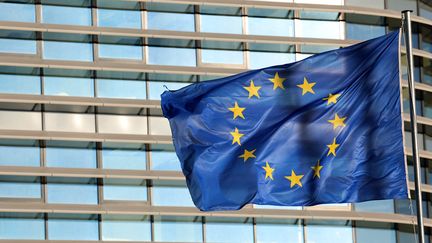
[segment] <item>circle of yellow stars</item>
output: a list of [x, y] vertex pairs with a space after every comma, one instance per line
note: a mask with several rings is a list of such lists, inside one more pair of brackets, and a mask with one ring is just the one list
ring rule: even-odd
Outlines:
[[[315, 82], [311, 82], [304, 76], [303, 82], [295, 86], [301, 89], [302, 96], [310, 94], [311, 95], [315, 95], [313, 88], [316, 84]], [[303, 185], [301, 181], [305, 174], [298, 174], [293, 170], [291, 170], [291, 174], [283, 177], [290, 182], [290, 189], [297, 185], [297, 186], [302, 187]], [[259, 99], [261, 86], [256, 86], [253, 80], [249, 80], [249, 86], [242, 87], [248, 92], [248, 99], [252, 99], [254, 98]], [[233, 120], [238, 119], [236, 118], [246, 119], [244, 113], [246, 108], [239, 105], [237, 101], [235, 101], [233, 106], [227, 109], [233, 113]], [[267, 79], [273, 84], [273, 90], [275, 91], [279, 89], [285, 90], [284, 83], [287, 79], [280, 77], [277, 71], [272, 78]], [[336, 112], [333, 119], [327, 121], [332, 124], [334, 131], [340, 127], [342, 128], [346, 126], [345, 121], [347, 117], [341, 116]], [[230, 133], [232, 137], [232, 143], [241, 146], [241, 139], [245, 134], [241, 133], [236, 126]], [[275, 170], [267, 160], [265, 166], [261, 166], [265, 173], [265, 180], [274, 180], [273, 174]], [[333, 94], [331, 93], [326, 97], [321, 100], [326, 101], [326, 107], [337, 103], [341, 95], [342, 94]], [[255, 153], [257, 149], [244, 149], [244, 153], [239, 156], [245, 162], [256, 157]], [[326, 145], [328, 148], [327, 156], [331, 156], [336, 157], [336, 151], [340, 144], [338, 144], [335, 137], [331, 144]], [[310, 167], [313, 171], [313, 178], [320, 179], [321, 170], [325, 167], [318, 160], [315, 166]]]

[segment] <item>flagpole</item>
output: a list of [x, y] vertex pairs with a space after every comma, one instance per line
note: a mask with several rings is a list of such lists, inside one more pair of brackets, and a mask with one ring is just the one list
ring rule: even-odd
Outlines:
[[423, 215], [422, 200], [421, 187], [420, 166], [420, 162], [418, 150], [417, 139], [417, 122], [416, 111], [415, 94], [415, 90], [413, 76], [414, 76], [413, 69], [412, 40], [411, 18], [411, 14], [412, 10], [402, 10], [403, 27], [405, 38], [406, 54], [407, 58], [408, 70], [408, 82], [410, 98], [410, 113], [412, 137], [412, 152], [414, 168], [416, 202], [417, 210], [417, 215], [418, 235], [419, 243], [424, 243], [424, 232]]

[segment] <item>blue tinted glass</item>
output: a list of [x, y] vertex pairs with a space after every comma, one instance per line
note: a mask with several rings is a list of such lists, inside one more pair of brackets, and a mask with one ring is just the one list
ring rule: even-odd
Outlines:
[[357, 242], [378, 243], [396, 243], [396, 234], [395, 230], [390, 227], [386, 228], [381, 226], [376, 223], [371, 223], [367, 224], [362, 222], [362, 226], [356, 225], [356, 236]]
[[374, 38], [383, 35], [385, 35], [385, 26], [381, 26], [371, 25], [362, 24], [346, 23], [347, 32], [346, 37], [348, 39], [362, 40], [366, 40]]
[[181, 168], [179, 160], [176, 154], [173, 150], [166, 149], [166, 150], [159, 149], [155, 150], [156, 149], [152, 150], [151, 155], [152, 160], [151, 167], [152, 170], [164, 170], [181, 171]]
[[99, 44], [99, 57], [102, 58], [106, 58], [125, 59], [138, 60], [142, 60], [143, 55], [143, 51], [142, 46], [123, 45], [109, 44]]
[[59, 77], [50, 77], [44, 76], [44, 91], [45, 95], [71, 96], [94, 97], [94, 88], [93, 79], [85, 78], [81, 78]]
[[41, 198], [41, 184], [38, 178], [30, 177], [5, 176], [4, 176], [0, 176], [0, 198]]
[[147, 14], [148, 24], [148, 29], [169, 30], [182, 31], [195, 31], [194, 16], [193, 14], [170, 13], [156, 12], [148, 12]]
[[[293, 20], [289, 19], [280, 19], [248, 17], [248, 34], [254, 35], [258, 35], [281, 36], [294, 36], [294, 24]], [[271, 26], [271, 28], [268, 27]]]
[[0, 38], [0, 53], [6, 53], [27, 54], [36, 54], [37, 52], [36, 45], [36, 41], [34, 40], [13, 39], [6, 39]]
[[48, 167], [56, 167], [77, 168], [96, 168], [96, 150], [93, 148], [72, 148], [66, 147], [68, 148], [54, 147], [46, 147], [46, 159], [47, 163], [46, 163]]
[[159, 47], [148, 47], [149, 56], [148, 59], [148, 64], [166, 65], [183, 66], [196, 66], [196, 54], [195, 49], [181, 48]]
[[95, 219], [90, 220], [80, 219], [48, 219], [48, 238], [51, 240], [98, 240], [98, 221]]
[[[215, 218], [207, 218], [206, 223], [206, 242], [229, 243], [235, 242], [238, 243], [250, 243], [254, 242], [253, 237], [253, 226], [251, 220], [239, 219]], [[283, 233], [286, 234], [286, 232]]]
[[337, 21], [327, 21], [305, 20], [297, 20], [295, 26], [295, 37], [316, 38], [339, 39], [343, 39], [341, 28], [341, 23]]
[[202, 55], [202, 62], [205, 63], [209, 63], [228, 64], [243, 64], [243, 52], [241, 51], [220, 50], [219, 50], [202, 49], [201, 53]]
[[295, 54], [291, 53], [282, 53], [260, 52], [250, 52], [249, 55], [249, 65], [251, 69], [255, 69], [267, 67], [275, 65], [279, 65], [294, 62], [295, 60]]
[[0, 165], [3, 166], [36, 166], [34, 167], [40, 166], [40, 147], [20, 146], [0, 146]]
[[35, 5], [33, 4], [22, 4], [8, 3], [0, 2], [0, 21], [7, 21], [28, 22], [35, 22]]
[[103, 192], [104, 196], [104, 200], [116, 200], [137, 201], [147, 201], [147, 187], [145, 181], [139, 180], [106, 180], [104, 183]]
[[114, 169], [135, 170], [146, 170], [146, 152], [142, 150], [113, 149], [105, 148], [102, 150], [103, 162], [103, 167], [107, 169]]
[[[287, 220], [283, 221], [275, 221], [273, 222], [269, 220], [258, 220], [256, 224], [256, 237], [258, 243], [266, 243], [285, 242], [289, 235], [289, 242], [296, 243], [303, 243], [303, 228], [300, 222], [296, 224]], [[285, 232], [282, 234], [279, 232]]]
[[147, 216], [143, 219], [136, 219], [120, 218], [111, 216], [110, 218], [104, 218], [102, 221], [102, 240], [109, 241], [151, 241], [151, 230], [149, 218]]
[[85, 61], [93, 61], [93, 51], [92, 44], [90, 43], [65, 42], [48, 41], [44, 41], [43, 56], [44, 59], [61, 60]]
[[201, 20], [201, 32], [225, 33], [236, 34], [242, 34], [242, 18], [239, 16], [230, 16], [208, 15], [202, 15], [200, 16]]
[[75, 25], [90, 26], [92, 25], [91, 16], [91, 8], [68, 7], [60, 6], [42, 5], [42, 22], [45, 23], [54, 24]]
[[158, 182], [154, 182], [153, 189], [153, 204], [157, 206], [194, 206], [188, 190], [185, 183], [176, 182], [156, 181]]
[[98, 26], [105, 27], [131, 28], [140, 29], [141, 27], [141, 15], [139, 11], [125, 10], [100, 9], [98, 9]]
[[98, 204], [97, 193], [97, 185], [93, 184], [66, 183], [56, 183], [52, 182], [47, 184], [47, 203], [72, 204], [94, 204], [92, 205]]
[[371, 212], [390, 213], [394, 213], [394, 201], [392, 200], [379, 200], [377, 201], [370, 201], [358, 203], [355, 204], [355, 211]]
[[45, 236], [44, 225], [44, 218], [4, 218], [0, 217], [0, 239], [21, 240], [44, 240]]
[[307, 242], [324, 243], [332, 242], [333, 243], [353, 243], [352, 229], [351, 225], [346, 226], [342, 225], [339, 226], [335, 225], [307, 225], [306, 230]]
[[98, 89], [97, 91], [98, 97], [107, 98], [117, 98], [138, 99], [146, 99], [146, 81], [125, 80], [103, 79], [97, 79], [97, 85]]
[[161, 99], [160, 96], [163, 92], [167, 90], [166, 87], [167, 88], [170, 90], [176, 90], [186, 86], [190, 84], [191, 83], [177, 82], [158, 82], [150, 81], [149, 84], [149, 99], [154, 100], [159, 100]]
[[193, 217], [188, 217], [160, 216], [155, 216], [154, 221], [154, 235], [155, 241], [171, 242], [202, 242], [202, 224], [200, 220]]
[[40, 82], [40, 77], [38, 76], [20, 75], [12, 75], [0, 74], [0, 92], [3, 93], [26, 94], [39, 94], [41, 93]]

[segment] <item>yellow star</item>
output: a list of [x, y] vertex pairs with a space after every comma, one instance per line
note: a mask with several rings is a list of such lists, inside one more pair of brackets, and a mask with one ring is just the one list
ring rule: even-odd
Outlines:
[[330, 149], [329, 150], [327, 156], [330, 156], [328, 155], [333, 154], [333, 156], [336, 156], [336, 148], [339, 147], [339, 144], [336, 144], [336, 138], [334, 138], [333, 143], [329, 145], [326, 146]]
[[305, 78], [307, 77], [304, 77], [304, 81], [303, 84], [300, 84], [296, 86], [302, 89], [302, 95], [304, 95], [308, 92], [313, 93], [311, 94], [315, 94], [315, 93], [312, 88], [316, 83], [309, 83], [307, 79]]
[[344, 127], [346, 126], [344, 122], [346, 118], [347, 117], [339, 117], [336, 112], [335, 117], [333, 120], [329, 120], [327, 121], [333, 124], [333, 128], [335, 129], [339, 127], [339, 126]]
[[302, 186], [301, 180], [304, 175], [296, 175], [293, 169], [291, 175], [292, 176], [285, 176], [285, 178], [291, 182], [290, 187], [291, 188], [296, 185], [299, 185], [301, 188]]
[[324, 167], [320, 165], [320, 161], [318, 160], [317, 164], [315, 166], [311, 167], [312, 169], [313, 171], [314, 169], [314, 174], [313, 178], [317, 177], [320, 178], [320, 170]]
[[333, 103], [336, 104], [337, 100], [341, 95], [342, 94], [334, 94], [334, 95], [330, 93], [328, 97], [324, 98], [323, 99], [323, 100], [327, 100], [327, 105], [329, 105]]
[[285, 78], [281, 78], [279, 77], [278, 72], [276, 72], [274, 78], [270, 78], [269, 80], [274, 84], [273, 89], [274, 90], [276, 90], [278, 87], [282, 89], [285, 89], [283, 83], [286, 79]]
[[244, 152], [245, 153], [238, 157], [240, 158], [244, 158], [244, 162], [245, 162], [250, 158], [256, 158], [256, 157], [253, 153], [257, 150], [255, 149], [251, 151], [249, 151], [245, 149]]
[[232, 136], [233, 137], [232, 144], [237, 143], [240, 145], [241, 145], [240, 140], [241, 137], [245, 135], [240, 133], [239, 132], [237, 128], [236, 127], [234, 132], [230, 132], [230, 133]]
[[266, 161], [266, 166], [262, 166], [262, 167], [265, 171], [266, 172], [265, 179], [270, 178], [272, 181], [273, 179], [273, 175], [272, 175], [275, 169], [270, 167], [269, 163], [267, 162]]
[[232, 113], [233, 111], [233, 119], [238, 118], [236, 117], [240, 117], [244, 119], [245, 119], [244, 114], [243, 116], [243, 111], [246, 109], [244, 108], [239, 107], [237, 102], [236, 101], [234, 107], [228, 108]]
[[258, 92], [260, 88], [261, 90], [261, 86], [255, 86], [253, 80], [250, 81], [250, 86], [247, 86], [243, 88], [246, 89], [249, 93], [249, 94], [248, 98], [252, 98], [250, 97], [256, 96], [257, 98], [261, 98], [260, 97]]

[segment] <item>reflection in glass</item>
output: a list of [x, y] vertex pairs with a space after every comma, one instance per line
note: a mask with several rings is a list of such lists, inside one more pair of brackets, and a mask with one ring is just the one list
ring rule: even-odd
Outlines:
[[82, 178], [61, 178], [49, 177], [47, 185], [47, 203], [70, 204], [91, 204], [93, 205], [98, 204], [97, 186], [94, 179]]
[[245, 218], [228, 218], [206, 217], [206, 242], [228, 243], [236, 242], [239, 243], [253, 243], [253, 227], [251, 218], [243, 219]]
[[18, 75], [0, 74], [0, 92], [2, 93], [21, 94], [39, 94], [41, 93], [40, 82], [40, 77], [38, 76], [22, 75]]
[[44, 221], [43, 214], [24, 213], [0, 213], [0, 239], [17, 240], [45, 240], [45, 225]]
[[295, 61], [295, 54], [293, 53], [286, 53], [264, 52], [249, 52], [249, 68], [254, 69], [263, 68], [275, 65], [280, 65], [290, 63]]
[[[252, 17], [248, 17], [248, 34], [253, 35], [258, 35], [281, 36], [294, 36], [294, 23], [292, 19], [284, 19], [268, 18]], [[271, 28], [268, 27], [271, 26]]]
[[58, 77], [54, 77], [44, 76], [44, 95], [69, 96], [90, 97], [94, 97], [94, 88], [93, 79], [87, 78]]
[[36, 54], [37, 52], [36, 45], [36, 41], [35, 40], [15, 39], [10, 39], [0, 38], [0, 53], [22, 54]]
[[148, 12], [147, 17], [148, 20], [147, 24], [148, 29], [166, 30], [181, 31], [189, 31], [194, 32], [195, 30], [194, 15], [192, 14], [175, 13], [153, 12]]
[[[396, 233], [392, 224], [388, 224], [371, 222], [365, 222], [358, 221], [356, 224], [356, 238], [357, 242], [378, 243], [396, 243]], [[404, 242], [406, 241], [401, 241]]]
[[98, 223], [97, 217], [89, 215], [75, 214], [54, 214], [48, 216], [48, 239], [53, 240], [98, 240], [99, 236]]
[[107, 241], [151, 241], [151, 233], [150, 216], [121, 215], [103, 215], [101, 223], [102, 231], [102, 239], [100, 240]]
[[196, 66], [196, 54], [195, 49], [185, 48], [160, 47], [155, 47], [151, 46], [148, 49], [149, 55], [148, 60], [148, 64], [166, 65], [183, 66]]
[[91, 43], [67, 42], [47, 41], [43, 41], [43, 59], [61, 60], [84, 61], [93, 61], [93, 49]]
[[168, 89], [169, 90], [177, 90], [190, 84], [192, 83], [178, 82], [164, 82], [150, 81], [149, 84], [149, 99], [154, 100], [159, 100], [161, 99], [160, 95], [165, 91]]
[[351, 224], [343, 221], [316, 221], [312, 221], [308, 223], [306, 228], [307, 242], [322, 243], [326, 243], [330, 242], [335, 243], [353, 243], [353, 236]]
[[14, 145], [0, 145], [0, 166], [31, 166], [35, 167], [40, 166], [40, 150], [39, 146]]
[[[285, 242], [289, 237], [289, 242], [296, 243], [303, 243], [303, 227], [300, 220], [292, 220], [262, 219], [257, 219], [256, 224], [256, 237], [258, 243], [264, 243]], [[283, 232], [283, 234], [280, 233]]]
[[181, 171], [180, 162], [176, 154], [172, 145], [152, 145], [151, 158], [152, 163], [151, 164], [151, 169], [154, 170], [162, 170], [177, 171]]
[[46, 163], [48, 167], [53, 167], [76, 168], [96, 168], [96, 151], [94, 147], [87, 148], [85, 147], [75, 147], [71, 146], [65, 147], [55, 147], [47, 146], [46, 151]]
[[243, 64], [243, 52], [241, 51], [224, 50], [220, 50], [202, 49], [201, 53], [202, 55], [202, 62], [204, 63], [208, 63], [229, 64], [235, 64], [239, 65]]
[[203, 242], [201, 217], [188, 217], [166, 216], [154, 216], [154, 241], [173, 242]]
[[99, 57], [102, 58], [126, 59], [133, 60], [142, 60], [143, 56], [143, 51], [142, 46], [123, 45], [111, 44], [99, 44]]
[[147, 188], [145, 180], [123, 179], [105, 179], [104, 182], [103, 192], [104, 200], [111, 200], [132, 201], [147, 201]]
[[69, 7], [62, 6], [42, 5], [42, 23], [54, 24], [73, 25], [92, 26], [91, 15], [91, 8]]
[[160, 206], [194, 206], [190, 195], [185, 182], [171, 181], [154, 181], [153, 188], [153, 205]]
[[129, 28], [140, 29], [141, 27], [141, 16], [140, 11], [125, 10], [103, 9], [98, 8], [97, 12], [98, 16], [98, 26], [103, 27]]
[[18, 198], [37, 199], [41, 198], [41, 185], [39, 177], [15, 176], [0, 176], [0, 198]]
[[368, 212], [387, 213], [394, 213], [394, 201], [392, 200], [378, 200], [374, 201], [369, 201], [357, 203], [355, 205], [355, 210], [357, 211], [364, 212]]
[[115, 148], [105, 148], [102, 150], [103, 164], [104, 169], [113, 169], [134, 170], [146, 170], [146, 150]]
[[335, 21], [329, 21], [307, 20], [295, 20], [295, 37], [315, 38], [336, 39], [342, 39], [344, 38], [342, 30], [343, 30], [343, 22]]
[[135, 80], [128, 80], [106, 79], [97, 79], [97, 85], [98, 89], [97, 91], [98, 97], [107, 98], [114, 98], [135, 99], [146, 99], [146, 85], [145, 81]]
[[206, 15], [202, 14], [200, 15], [201, 21], [201, 32], [223, 33], [234, 34], [242, 34], [242, 18], [239, 16], [232, 16], [210, 15]]
[[12, 3], [0, 2], [0, 21], [6, 21], [27, 22], [35, 22], [35, 5], [33, 4], [26, 4]]

